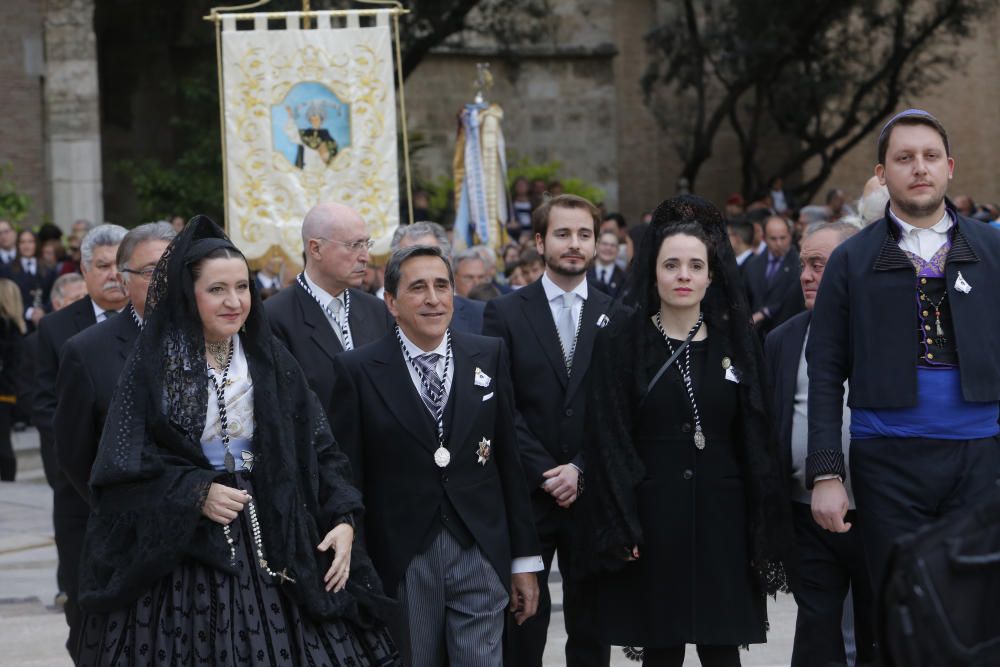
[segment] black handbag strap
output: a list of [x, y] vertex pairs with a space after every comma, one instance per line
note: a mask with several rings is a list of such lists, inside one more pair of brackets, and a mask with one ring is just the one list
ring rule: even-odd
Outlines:
[[640, 399], [639, 404], [641, 407], [646, 398], [663, 375], [684, 351], [692, 340], [697, 330], [692, 330], [683, 342], [659, 369], [650, 381], [642, 397]]

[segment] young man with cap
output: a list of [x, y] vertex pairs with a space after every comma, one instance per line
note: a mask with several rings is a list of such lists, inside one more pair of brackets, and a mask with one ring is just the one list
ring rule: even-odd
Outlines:
[[848, 379], [851, 414], [851, 478], [874, 591], [878, 591], [894, 540], [933, 522], [962, 512], [996, 485], [1000, 468], [998, 414], [1000, 407], [1000, 356], [996, 352], [1000, 328], [1000, 285], [1000, 235], [981, 223], [961, 217], [944, 198], [955, 167], [944, 126], [927, 111], [907, 110], [890, 119], [879, 136], [876, 175], [888, 189], [890, 200], [885, 215], [837, 248], [830, 257], [817, 298], [807, 348], [809, 433], [806, 483], [813, 487], [812, 512], [817, 522], [828, 531], [846, 532], [852, 525], [843, 521], [848, 507], [841, 437], [843, 382]]

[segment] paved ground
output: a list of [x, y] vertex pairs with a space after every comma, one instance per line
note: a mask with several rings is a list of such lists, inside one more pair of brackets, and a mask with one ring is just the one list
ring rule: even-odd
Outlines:
[[[63, 646], [67, 632], [63, 614], [51, 606], [56, 593], [55, 578], [56, 555], [51, 524], [51, 493], [44, 481], [37, 452], [37, 435], [32, 431], [16, 434], [14, 441], [19, 460], [18, 482], [0, 484], [0, 629], [0, 667], [72, 667]], [[742, 654], [743, 665], [750, 667], [784, 667], [789, 664], [795, 609], [791, 597], [785, 596], [776, 601], [769, 600], [771, 629], [768, 644], [754, 647]], [[552, 595], [556, 610], [553, 614], [545, 660], [545, 667], [564, 665], [562, 647], [565, 640], [561, 610], [561, 592], [554, 581]], [[612, 663], [616, 667], [632, 666], [638, 664], [625, 659], [619, 649], [614, 649]], [[685, 667], [699, 665], [692, 647], [688, 653]]]

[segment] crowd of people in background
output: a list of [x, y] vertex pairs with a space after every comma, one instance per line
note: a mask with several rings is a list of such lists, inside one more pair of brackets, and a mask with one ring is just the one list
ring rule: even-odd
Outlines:
[[[480, 657], [505, 640], [518, 665], [540, 662], [551, 608], [546, 585], [555, 552], [568, 573], [580, 554], [566, 512], [587, 487], [586, 514], [622, 562], [641, 562], [596, 591], [563, 577], [570, 664], [608, 665], [607, 642], [645, 644], [645, 665], [681, 665], [684, 643], [696, 643], [703, 665], [739, 665], [737, 645], [764, 641], [763, 593], [786, 588], [767, 568], [785, 558], [771, 449], [764, 434], [773, 426], [784, 452], [779, 473], [795, 481], [790, 519], [799, 548], [831, 559], [819, 577], [837, 583], [822, 593], [799, 591], [795, 667], [843, 657], [842, 606], [850, 584], [857, 613], [847, 639], [860, 664], [874, 660], [870, 587], [859, 536], [843, 537], [855, 511], [838, 427], [825, 428], [830, 447], [816, 452], [806, 419], [809, 380], [817, 381], [816, 405], [841, 419], [842, 377], [820, 358], [815, 376], [806, 366], [806, 338], [826, 339], [849, 326], [821, 307], [812, 319], [820, 280], [835, 248], [894, 212], [957, 215], [976, 225], [927, 253], [919, 241], [878, 257], [917, 271], [923, 336], [919, 368], [959, 381], [953, 323], [942, 316], [944, 252], [993, 244], [977, 224], [1000, 227], [1000, 208], [958, 194], [945, 202], [946, 183], [916, 184], [919, 191], [935, 186], [934, 211], [912, 208], [899, 189], [908, 172], [879, 154], [882, 177], [871, 178], [855, 198], [835, 186], [817, 204], [797, 202], [780, 177], [752, 202], [734, 193], [718, 208], [685, 193], [632, 220], [563, 191], [562, 183], [515, 178], [510, 191], [509, 242], [498, 251], [482, 245], [454, 251], [451, 231], [426, 218], [397, 228], [386, 256], [374, 256], [368, 226], [356, 211], [337, 203], [318, 204], [304, 219], [301, 272], [276, 253], [266, 257], [248, 274], [246, 260], [211, 220], [178, 216], [132, 229], [75, 220], [66, 234], [50, 222], [33, 231], [0, 219], [0, 480], [13, 481], [17, 471], [10, 435], [17, 422], [38, 427], [46, 476], [55, 493], [54, 519], [71, 648], [92, 659], [131, 639], [110, 635], [130, 610], [82, 616], [78, 599], [105, 594], [114, 582], [79, 581], [78, 555], [100, 562], [99, 546], [82, 546], [91, 516], [92, 489], [143, 480], [142, 467], [90, 476], [98, 449], [117, 379], [137, 339], [151, 358], [134, 360], [135, 373], [187, 387], [177, 359], [145, 333], [147, 296], [160, 304], [151, 326], [199, 364], [203, 349], [188, 350], [181, 326], [205, 326], [192, 340], [206, 344], [218, 407], [191, 406], [178, 394], [158, 409], [209, 413], [190, 435], [233, 485], [201, 490], [205, 517], [224, 526], [251, 504], [252, 485], [279, 494], [284, 481], [250, 474], [255, 456], [293, 445], [270, 443], [258, 452], [244, 432], [242, 464], [230, 446], [225, 387], [235, 353], [243, 381], [292, 382], [299, 414], [271, 428], [276, 442], [305, 427], [323, 450], [318, 477], [343, 504], [309, 510], [329, 531], [319, 550], [338, 549], [353, 533], [361, 490], [365, 495], [371, 560], [333, 561], [326, 591], [343, 588], [349, 574], [370, 577], [367, 591], [350, 593], [375, 609], [382, 591], [402, 601], [402, 620], [326, 607], [318, 586], [297, 588], [294, 604], [272, 584], [291, 575], [269, 569], [255, 516], [216, 535], [248, 569], [258, 557], [272, 611], [312, 638], [355, 633], [364, 664], [398, 664], [393, 641], [419, 664], [431, 664], [444, 648], [428, 638], [461, 635], [458, 620], [425, 627], [441, 564], [426, 554], [429, 539], [465, 581], [492, 601], [475, 616], [490, 628], [476, 642], [456, 639], [446, 651]], [[422, 452], [420, 439], [437, 433], [430, 446], [444, 486], [450, 474], [475, 479], [508, 510], [450, 494], [435, 518], [379, 489], [413, 484], [415, 494], [427, 490], [388, 459]], [[877, 513], [900, 499], [875, 497], [877, 478], [893, 465], [866, 451], [861, 485], [869, 568], [873, 543], [888, 548], [875, 532], [898, 533], [914, 522], [880, 526]], [[446, 416], [485, 409], [476, 458], [451, 466], [445, 442]], [[924, 111], [894, 118], [905, 137], [924, 142], [930, 175], [941, 177], [937, 132], [948, 150], [944, 129]], [[895, 427], [876, 420], [888, 407], [859, 374], [857, 424], [868, 424], [870, 438], [898, 445]], [[399, 428], [369, 410], [336, 410], [335, 406], [376, 405], [395, 412], [399, 378], [413, 380], [412, 418]], [[689, 531], [698, 553], [719, 563], [714, 582], [694, 579], [697, 561], [666, 547], [675, 531]], [[176, 547], [162, 546], [177, 579], [231, 589], [206, 569], [181, 569]], [[200, 291], [207, 268], [243, 309], [228, 314]], [[674, 460], [649, 444], [664, 439], [708, 451], [715, 464], [694, 464], [686, 449]], [[990, 413], [966, 430], [994, 443], [996, 418], [992, 384], [981, 391]], [[685, 365], [665, 384], [635, 382], [665, 359]], [[653, 476], [634, 505], [614, 501], [644, 468]], [[589, 372], [614, 385], [598, 409], [581, 378]], [[685, 481], [708, 474], [697, 501], [678, 494], [674, 476]], [[365, 460], [365, 450], [410, 438], [413, 449]], [[979, 277], [966, 265], [954, 288], [968, 294]], [[92, 364], [108, 340], [120, 348], [110, 365]], [[517, 622], [503, 639], [503, 607], [509, 596]], [[300, 558], [270, 530], [264, 532], [274, 552]], [[228, 416], [237, 424], [261, 408], [252, 401]], [[142, 573], [145, 598], [170, 594]], [[399, 367], [383, 386], [367, 382], [397, 360]], [[335, 626], [303, 620], [317, 609], [338, 619]], [[475, 379], [465, 392], [449, 404], [450, 383]], [[694, 379], [718, 366], [717, 376], [695, 395]], [[843, 309], [871, 314], [842, 289]], [[115, 418], [124, 424], [135, 407], [120, 400]], [[735, 477], [753, 490], [746, 496], [726, 490]], [[827, 280], [850, 281], [845, 259]], [[420, 535], [418, 523], [440, 520], [442, 530]], [[478, 477], [493, 456], [500, 479]], [[660, 404], [685, 405], [665, 423]], [[156, 272], [176, 271], [187, 292]], [[650, 589], [658, 590], [646, 607], [631, 604]], [[188, 254], [159, 261], [169, 244]], [[300, 555], [316, 547], [298, 532]], [[720, 525], [718, 519], [736, 514], [748, 519]], [[635, 435], [634, 449], [615, 449]], [[894, 126], [879, 141], [883, 154]], [[537, 334], [542, 345], [521, 345]], [[707, 539], [697, 525], [714, 526]]]

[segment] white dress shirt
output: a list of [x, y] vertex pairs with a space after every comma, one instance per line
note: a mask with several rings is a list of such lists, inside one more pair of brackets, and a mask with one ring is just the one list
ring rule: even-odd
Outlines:
[[736, 256], [736, 262], [738, 266], [742, 266], [749, 258], [753, 256], [753, 250], [754, 249], [750, 248]]
[[[448, 348], [446, 335], [434, 350], [427, 351], [423, 350], [410, 340], [400, 327], [400, 336], [411, 359], [424, 354], [433, 353], [440, 355], [436, 365], [437, 374], [444, 380], [445, 401], [447, 401], [453, 381], [454, 371], [454, 364], [453, 359], [447, 358]], [[513, 558], [511, 567], [514, 574], [540, 571], [544, 569], [544, 562], [541, 555], [527, 557]], [[422, 390], [421, 380], [413, 364], [407, 363], [407, 370], [414, 385], [419, 395]], [[444, 370], [446, 359], [448, 360], [448, 376], [444, 377]], [[509, 445], [516, 446], [516, 442]]]
[[37, 258], [23, 257], [20, 259], [22, 270], [26, 273], [33, 275], [37, 275]]
[[[550, 279], [547, 270], [542, 276], [541, 281], [553, 318], [553, 322], [558, 322], [558, 316], [563, 304], [563, 297], [564, 291]], [[572, 308], [575, 331], [579, 329], [579, 319], [581, 316], [583, 305], [588, 297], [588, 285], [586, 279], [583, 279], [570, 293], [577, 295]]]
[[[319, 302], [325, 306], [324, 313], [334, 332], [343, 347], [347, 349], [347, 345], [343, 339], [343, 333], [340, 321], [336, 318], [343, 318], [345, 310], [344, 294], [343, 290], [337, 297], [334, 297], [313, 282], [308, 273], [304, 271], [303, 275], [306, 283], [319, 300]], [[352, 336], [349, 321], [345, 323], [348, 336]], [[337, 317], [331, 318], [329, 313], [327, 313], [327, 309]]]
[[897, 223], [901, 229], [899, 248], [917, 255], [928, 262], [948, 240], [948, 233], [954, 223], [949, 213], [945, 211], [944, 215], [936, 224], [929, 228], [916, 227], [902, 220], [894, 214], [890, 207], [889, 215], [891, 219]]
[[16, 249], [5, 250], [0, 247], [0, 262], [7, 264], [11, 263], [16, 257]]
[[[594, 266], [596, 276], [599, 281], [606, 284], [610, 284], [617, 264], [613, 263], [608, 265], [605, 265], [596, 260]], [[585, 295], [583, 299], [587, 299]]]
[[[91, 302], [93, 310], [95, 315], [96, 323], [100, 323], [106, 321], [108, 317], [106, 313], [105, 309], [101, 308], [96, 302], [92, 300]], [[119, 312], [120, 314], [121, 310], [115, 310], [114, 312]]]

